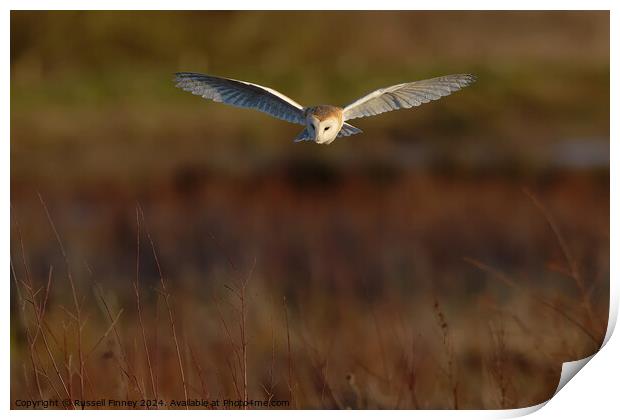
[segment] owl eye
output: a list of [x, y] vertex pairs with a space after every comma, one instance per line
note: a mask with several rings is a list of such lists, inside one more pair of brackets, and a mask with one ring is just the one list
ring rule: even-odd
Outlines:
[[330, 129], [329, 125], [328, 127], [326, 127], [325, 126], [324, 131], [326, 131]]

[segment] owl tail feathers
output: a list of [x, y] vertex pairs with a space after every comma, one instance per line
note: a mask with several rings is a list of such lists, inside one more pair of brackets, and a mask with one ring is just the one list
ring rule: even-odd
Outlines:
[[362, 133], [363, 132], [362, 130], [347, 123], [344, 123], [337, 137], [344, 137]]

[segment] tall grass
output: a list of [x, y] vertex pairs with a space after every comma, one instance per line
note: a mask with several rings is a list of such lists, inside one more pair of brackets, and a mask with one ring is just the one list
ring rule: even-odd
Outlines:
[[[83, 408], [79, 400], [119, 397], [143, 400], [235, 400], [288, 401], [286, 408], [510, 408], [534, 403], [554, 390], [553, 377], [541, 385], [536, 393], [525, 393], [523, 371], [542, 369], [543, 361], [527, 351], [557, 352], [566, 342], [574, 342], [569, 354], [596, 350], [601, 343], [602, 324], [594, 313], [589, 286], [550, 212], [529, 192], [528, 197], [542, 214], [566, 260], [567, 272], [578, 292], [578, 301], [559, 304], [488, 264], [466, 257], [466, 261], [515, 292], [508, 309], [502, 307], [492, 316], [475, 323], [469, 309], [465, 324], [457, 306], [434, 291], [429, 304], [416, 308], [401, 297], [389, 294], [371, 304], [349, 297], [327, 300], [341, 319], [339, 326], [323, 325], [320, 305], [309, 295], [302, 308], [299, 302], [293, 304], [277, 289], [272, 289], [256, 271], [256, 260], [246, 271], [230, 261], [230, 280], [214, 286], [206, 301], [168, 282], [142, 207], [135, 207], [135, 273], [130, 285], [132, 304], [120, 308], [103, 285], [92, 281], [90, 289], [74, 278], [70, 261], [52, 214], [42, 197], [38, 197], [64, 262], [66, 285], [59, 283], [60, 272], [50, 265], [45, 279], [35, 279], [30, 268], [27, 249], [18, 218], [13, 211], [13, 230], [17, 253], [11, 257], [11, 270], [19, 317], [19, 330], [26, 342], [12, 354], [14, 366], [21, 364], [21, 380], [13, 375], [13, 397], [20, 398], [71, 400], [65, 408]], [[158, 282], [149, 286], [143, 282], [142, 248], [145, 239], [155, 267]], [[518, 330], [539, 325], [554, 326], [558, 320], [571, 328], [559, 328], [554, 338], [541, 347], [543, 330], [518, 334]], [[165, 308], [167, 329], [160, 337], [159, 303]], [[69, 291], [70, 309], [63, 306], [62, 290]], [[234, 407], [210, 406], [200, 408], [253, 408], [242, 404]], [[145, 409], [172, 408], [150, 403]], [[156, 301], [145, 299], [150, 287]], [[462, 336], [478, 333], [488, 340]], [[481, 361], [471, 355], [472, 344]], [[372, 294], [366, 293], [364, 300], [373, 300]], [[536, 318], [534, 325], [527, 312]], [[175, 408], [192, 408], [185, 404]]]

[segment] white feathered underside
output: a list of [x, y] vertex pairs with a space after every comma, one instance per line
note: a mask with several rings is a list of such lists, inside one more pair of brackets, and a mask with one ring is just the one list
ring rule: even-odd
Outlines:
[[290, 98], [270, 88], [247, 82], [194, 73], [176, 73], [176, 86], [191, 93], [216, 102], [222, 102], [233, 106], [258, 110], [280, 119], [293, 123], [304, 125], [305, 121], [302, 106]]
[[457, 74], [414, 82], [400, 84], [376, 90], [345, 107], [343, 113], [344, 120], [348, 120], [358, 118], [371, 116], [395, 110], [417, 106], [448, 95], [469, 85], [475, 81], [475, 76], [468, 74]]

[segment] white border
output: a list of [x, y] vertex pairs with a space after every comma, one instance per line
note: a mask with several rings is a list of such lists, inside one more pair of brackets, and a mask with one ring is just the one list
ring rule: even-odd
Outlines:
[[[617, 318], [618, 308], [618, 295], [617, 278], [618, 268], [617, 224], [612, 216], [610, 229], [611, 293], [610, 324], [604, 349], [592, 359], [579, 375], [579, 379], [571, 382], [540, 411], [536, 411], [544, 405], [519, 410], [461, 411], [405, 411], [379, 412], [367, 411], [341, 412], [336, 415], [347, 417], [352, 416], [373, 419], [378, 415], [405, 418], [493, 418], [501, 418], [521, 416], [535, 411], [534, 417], [542, 419], [582, 419], [586, 416], [605, 418], [617, 411], [618, 356], [620, 347], [617, 337], [610, 337]], [[548, 9], [579, 10], [584, 9], [611, 10], [611, 57], [612, 75], [611, 116], [617, 111], [618, 85], [613, 76], [617, 76], [618, 64], [618, 55], [612, 52], [618, 47], [618, 10], [612, 1], [555, 1], [530, 0], [497, 2], [474, 0], [467, 1], [420, 2], [413, 4], [406, 1], [382, 0], [380, 5], [386, 10], [442, 10], [494, 9], [499, 10], [543, 10]], [[276, 9], [305, 10], [311, 5], [315, 9], [372, 9], [379, 4], [370, 1], [350, 0], [341, 1], [317, 0], [295, 4], [278, 0], [265, 0], [257, 4], [247, 1], [229, 0], [225, 2], [213, 2], [180, 0], [174, 1], [97, 0], [88, 2], [89, 9], [100, 10], [110, 9], [127, 10], [150, 8], [161, 10], [179, 10]], [[63, 9], [84, 9], [84, 2], [75, 0], [45, 1], [10, 1], [4, 2], [2, 51], [4, 62], [1, 72], [4, 82], [1, 88], [5, 105], [1, 120], [6, 139], [10, 138], [9, 116], [10, 98], [10, 10]], [[10, 234], [9, 220], [10, 196], [10, 141], [2, 141], [1, 165], [3, 173], [1, 186], [5, 204], [1, 208], [5, 230], [1, 244], [6, 265], [7, 280], [2, 283], [2, 297], [4, 305], [4, 313], [0, 320], [3, 331], [7, 334], [10, 327], [9, 274]], [[313, 418], [318, 414], [331, 417], [335, 412], [300, 411], [209, 411], [191, 411], [184, 414], [190, 417], [219, 416], [228, 418], [249, 415], [253, 417], [274, 418], [287, 418], [292, 415], [302, 418]], [[8, 341], [0, 349], [2, 353], [0, 369], [5, 375], [2, 385], [1, 396], [6, 411], [10, 405], [10, 357]], [[611, 141], [611, 215], [619, 214], [618, 197], [618, 169], [614, 162], [619, 150], [615, 141]], [[53, 411], [11, 411], [9, 415], [22, 418], [34, 415], [52, 418], [81, 415], [77, 412]], [[180, 411], [168, 412], [131, 412], [133, 416], [167, 417], [171, 415], [182, 415]], [[111, 411], [88, 411], [89, 417], [108, 418]], [[610, 139], [618, 139], [618, 128], [612, 119]]]

